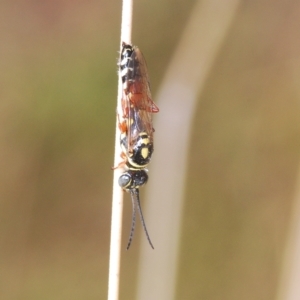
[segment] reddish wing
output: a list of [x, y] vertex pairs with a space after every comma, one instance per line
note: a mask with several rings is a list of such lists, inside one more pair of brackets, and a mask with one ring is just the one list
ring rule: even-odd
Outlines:
[[136, 108], [145, 110], [150, 113], [157, 113], [159, 110], [155, 103], [153, 102], [150, 90], [150, 83], [148, 75], [146, 62], [139, 48], [135, 47], [131, 57], [132, 59], [129, 64], [132, 69], [133, 78], [129, 81], [128, 89], [128, 93], [131, 101]]
[[139, 134], [143, 132], [147, 133], [149, 139], [151, 144], [153, 144], [153, 134], [154, 130], [152, 126], [152, 123], [151, 114], [149, 113], [145, 110], [140, 110], [136, 109], [132, 106], [130, 110], [129, 111], [129, 115], [128, 122], [130, 122], [131, 123], [127, 125], [128, 130], [127, 134], [128, 140], [128, 151], [130, 152], [137, 142], [138, 137], [139, 139]]
[[128, 45], [123, 42], [123, 49], [121, 55], [121, 67], [123, 86], [122, 104], [123, 116], [126, 120], [127, 129], [128, 149], [129, 152], [135, 144], [139, 133], [146, 132], [149, 137], [151, 142], [153, 142], [153, 134], [154, 130], [152, 126], [152, 113], [156, 113], [160, 110], [158, 108], [151, 98], [151, 94], [149, 84], [149, 79], [147, 69], [146, 62], [139, 48]]

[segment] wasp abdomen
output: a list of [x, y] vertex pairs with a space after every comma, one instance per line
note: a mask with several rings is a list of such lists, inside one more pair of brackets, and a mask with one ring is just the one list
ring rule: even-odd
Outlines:
[[130, 45], [124, 44], [123, 45], [123, 49], [121, 55], [121, 59], [120, 66], [122, 82], [123, 84], [127, 84], [125, 88], [128, 88], [128, 83], [133, 82], [140, 76], [139, 67], [139, 63], [136, 58], [134, 47]]

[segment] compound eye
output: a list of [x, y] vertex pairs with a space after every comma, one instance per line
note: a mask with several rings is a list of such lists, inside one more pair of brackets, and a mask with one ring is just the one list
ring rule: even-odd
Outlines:
[[122, 174], [119, 178], [118, 182], [120, 186], [120, 187], [124, 188], [128, 188], [129, 185], [130, 187], [132, 180], [132, 178], [130, 174], [126, 173]]
[[134, 174], [134, 176], [133, 180], [135, 185], [139, 187], [140, 186], [142, 186], [147, 183], [148, 177], [148, 176], [145, 170], [140, 170], [140, 171]]

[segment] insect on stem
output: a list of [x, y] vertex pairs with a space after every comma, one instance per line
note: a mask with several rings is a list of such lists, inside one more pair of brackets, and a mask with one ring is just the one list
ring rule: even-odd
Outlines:
[[123, 167], [124, 171], [119, 178], [119, 185], [126, 191], [130, 193], [133, 207], [132, 224], [127, 249], [128, 250], [131, 244], [134, 234], [136, 218], [136, 210], [138, 209], [141, 221], [150, 246], [154, 249], [147, 230], [141, 208], [139, 196], [139, 188], [146, 184], [148, 179], [147, 170], [147, 166], [150, 162], [154, 150], [153, 137], [154, 129], [152, 123], [152, 114], [160, 111], [153, 101], [151, 95], [149, 83], [149, 79], [145, 60], [139, 48], [123, 42], [120, 58], [120, 74], [122, 81], [122, 96], [121, 100], [122, 112], [122, 121], [118, 115], [119, 128], [121, 132], [120, 136], [121, 156], [123, 160], [116, 168]]

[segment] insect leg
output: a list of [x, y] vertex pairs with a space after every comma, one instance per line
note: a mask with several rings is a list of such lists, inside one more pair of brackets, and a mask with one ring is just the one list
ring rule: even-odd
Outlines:
[[127, 157], [125, 153], [123, 152], [121, 152], [120, 157], [124, 160], [120, 162], [117, 166], [111, 167], [112, 170], [115, 170], [119, 168], [123, 168], [126, 164], [127, 160]]

